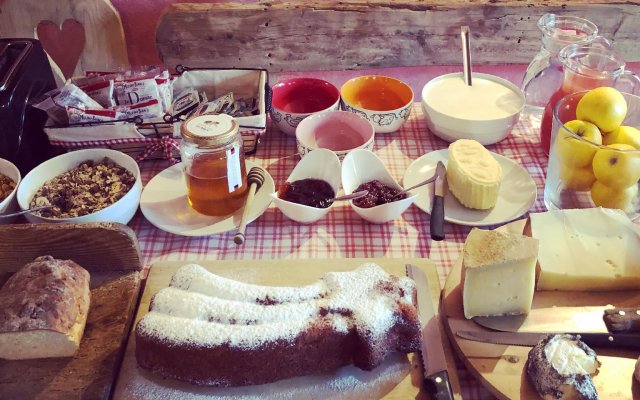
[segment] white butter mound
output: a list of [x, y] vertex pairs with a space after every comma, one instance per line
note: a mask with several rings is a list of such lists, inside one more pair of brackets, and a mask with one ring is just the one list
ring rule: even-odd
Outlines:
[[540, 274], [537, 290], [596, 291], [640, 289], [640, 228], [628, 219], [627, 215], [619, 210], [600, 208], [585, 209], [557, 210], [530, 215], [532, 235], [540, 241], [540, 249], [538, 258]]
[[461, 139], [450, 144], [447, 171], [447, 181], [450, 191], [465, 207], [477, 209], [488, 209], [494, 207], [497, 201], [502, 177], [502, 171], [499, 163], [485, 147], [475, 140]]
[[538, 249], [538, 240], [518, 234], [486, 230], [474, 228], [469, 234], [464, 244], [463, 257], [463, 305], [465, 317], [517, 314], [524, 314], [530, 311], [534, 292], [535, 280], [535, 268]]

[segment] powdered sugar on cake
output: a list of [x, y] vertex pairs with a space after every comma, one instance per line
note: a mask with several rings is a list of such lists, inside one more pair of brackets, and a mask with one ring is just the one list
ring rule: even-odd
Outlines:
[[407, 278], [390, 276], [376, 264], [364, 264], [354, 271], [326, 273], [318, 282], [301, 288], [287, 287], [271, 287], [248, 284], [220, 277], [195, 264], [189, 264], [178, 270], [171, 280], [170, 287], [163, 289], [153, 298], [149, 313], [140, 321], [136, 334], [150, 336], [176, 343], [187, 343], [197, 346], [214, 346], [223, 344], [243, 348], [259, 348], [267, 343], [279, 340], [290, 340], [311, 325], [318, 323], [319, 317], [339, 332], [346, 332], [353, 327], [361, 337], [374, 341], [396, 323], [398, 300], [412, 306], [413, 281]]

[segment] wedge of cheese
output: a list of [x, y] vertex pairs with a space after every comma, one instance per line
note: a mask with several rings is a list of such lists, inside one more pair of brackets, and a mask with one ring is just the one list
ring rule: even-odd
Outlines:
[[596, 290], [600, 291], [636, 289], [640, 289], [640, 227], [629, 220], [625, 213], [619, 210], [600, 208], [557, 210], [530, 215], [532, 236], [540, 240], [540, 249], [538, 258], [540, 273], [537, 290], [555, 290], [578, 291]]
[[463, 305], [465, 317], [503, 315], [528, 313], [531, 309], [535, 283], [535, 269], [538, 250], [538, 240], [518, 234], [473, 228], [464, 243], [463, 258]]

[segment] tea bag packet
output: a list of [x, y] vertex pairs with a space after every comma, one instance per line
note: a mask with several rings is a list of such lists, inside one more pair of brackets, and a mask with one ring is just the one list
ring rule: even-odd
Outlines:
[[177, 117], [189, 115], [189, 113], [197, 108], [201, 103], [199, 94], [197, 90], [192, 88], [188, 88], [183, 90], [174, 97], [171, 107], [171, 114], [173, 117]]
[[232, 91], [226, 94], [209, 102], [204, 103], [200, 105], [193, 115], [216, 114], [223, 113], [228, 114], [225, 110], [229, 109], [233, 105], [234, 101], [234, 97]]
[[114, 95], [114, 79], [118, 76], [114, 74], [102, 74], [104, 75], [85, 76], [72, 78], [70, 81], [84, 91], [90, 97], [100, 104], [103, 108], [109, 108], [116, 105]]
[[160, 96], [157, 81], [153, 78], [148, 79], [141, 79], [117, 81], [115, 83], [115, 96], [118, 105], [132, 105], [149, 101], [154, 99], [159, 100]]
[[149, 99], [149, 100], [131, 105], [123, 105], [115, 107], [115, 110], [122, 113], [123, 118], [130, 119], [137, 117], [144, 119], [142, 120], [158, 121], [162, 121], [162, 117], [164, 113], [161, 105], [158, 99]]
[[92, 123], [114, 121], [124, 118], [123, 113], [119, 112], [114, 109], [86, 109], [83, 107], [67, 107], [68, 118], [70, 124]]
[[235, 100], [236, 108], [233, 115], [232, 113], [232, 117], [243, 117], [255, 115], [259, 113], [258, 102], [258, 98], [243, 98]]
[[81, 89], [73, 83], [67, 83], [64, 87], [48, 92], [40, 99], [33, 104], [34, 107], [44, 110], [52, 120], [59, 124], [68, 124], [68, 120], [67, 107], [85, 108], [92, 109], [104, 109], [100, 104], [90, 97]]
[[160, 75], [156, 76], [155, 80], [158, 86], [158, 91], [162, 107], [164, 113], [170, 113], [171, 109], [173, 94], [173, 88], [171, 83], [171, 78], [168, 71], [164, 70]]

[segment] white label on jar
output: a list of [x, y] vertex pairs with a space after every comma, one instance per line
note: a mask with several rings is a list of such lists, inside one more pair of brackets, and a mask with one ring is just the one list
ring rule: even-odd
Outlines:
[[239, 152], [241, 151], [238, 146], [234, 146], [226, 151], [227, 167], [227, 176], [229, 193], [232, 193], [242, 187], [242, 181], [240, 161], [240, 156]]

